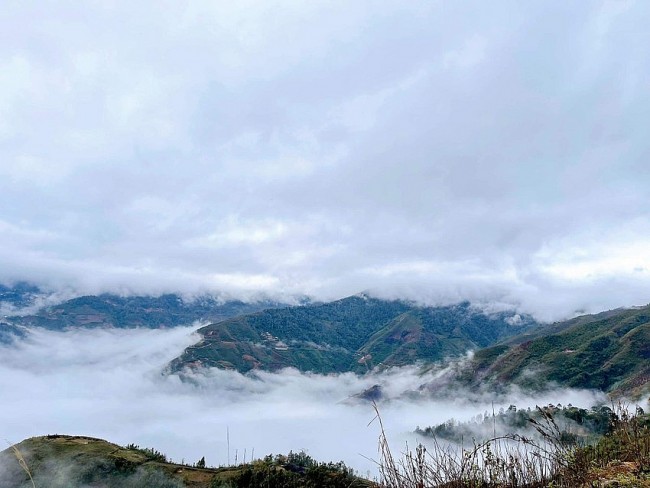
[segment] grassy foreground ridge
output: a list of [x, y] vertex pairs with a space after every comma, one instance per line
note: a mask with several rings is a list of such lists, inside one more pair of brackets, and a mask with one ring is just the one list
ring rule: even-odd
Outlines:
[[250, 463], [227, 467], [214, 468], [206, 467], [204, 458], [191, 465], [174, 463], [166, 459], [165, 455], [153, 449], [131, 445], [124, 447], [99, 439], [83, 436], [49, 435], [28, 439], [0, 453], [0, 486], [10, 488], [82, 488], [91, 487], [114, 488], [190, 488], [297, 487], [362, 488], [376, 486], [371, 482], [359, 478], [343, 463], [319, 463], [304, 453], [290, 453], [286, 455], [268, 456]]

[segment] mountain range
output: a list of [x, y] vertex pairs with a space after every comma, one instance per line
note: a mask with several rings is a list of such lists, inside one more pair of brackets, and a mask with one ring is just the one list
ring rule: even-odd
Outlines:
[[[309, 303], [291, 306], [269, 301], [254, 302], [224, 301], [208, 296], [187, 300], [173, 294], [152, 297], [104, 295], [73, 298], [28, 314], [6, 316], [0, 320], [0, 342], [8, 342], [27, 333], [34, 326], [60, 331], [73, 327], [174, 327], [199, 321], [210, 324], [198, 329], [201, 339], [170, 363], [169, 372], [180, 372], [187, 368], [217, 367], [246, 373], [258, 369], [274, 371], [290, 366], [304, 372], [327, 373], [352, 372], [362, 374], [368, 371], [415, 364], [428, 364], [474, 351], [473, 358], [455, 371], [455, 379], [466, 385], [497, 388], [514, 383], [525, 388], [537, 388], [550, 383], [574, 387], [596, 389], [616, 394], [642, 395], [650, 383], [650, 306], [613, 310], [548, 324], [538, 323], [530, 316], [512, 311], [487, 312], [467, 302], [444, 306], [421, 306], [407, 301], [378, 299], [361, 294], [326, 303]], [[0, 304], [6, 311], [33, 306], [41, 292], [31, 285], [21, 284], [14, 287], [0, 287]]]
[[[129, 328], [133, 327], [160, 328], [191, 324], [196, 321], [203, 322], [216, 322], [239, 315], [279, 306], [280, 304], [270, 301], [245, 302], [237, 300], [222, 300], [208, 295], [187, 299], [175, 294], [165, 294], [158, 296], [123, 296], [108, 294], [82, 296], [73, 298], [54, 305], [42, 307], [36, 311], [32, 311], [35, 300], [43, 295], [36, 289], [21, 285], [17, 287], [0, 289], [0, 303], [14, 312], [14, 315], [5, 315], [3, 320], [5, 324], [27, 327], [38, 327], [54, 330], [63, 330], [70, 327], [96, 327]], [[21, 307], [27, 307], [28, 313], [21, 313]]]

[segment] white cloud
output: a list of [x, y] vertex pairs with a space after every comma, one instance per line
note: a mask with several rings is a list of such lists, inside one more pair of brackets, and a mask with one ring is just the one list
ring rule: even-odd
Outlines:
[[250, 244], [257, 245], [270, 241], [276, 241], [283, 237], [288, 231], [286, 223], [278, 221], [266, 221], [245, 223], [241, 223], [234, 216], [230, 216], [223, 225], [224, 228], [201, 238], [191, 240], [187, 244], [191, 246], [206, 246], [211, 247], [234, 246]]
[[588, 281], [594, 279], [622, 277], [628, 277], [640, 273], [646, 273], [650, 268], [650, 242], [644, 240], [613, 243], [601, 243], [594, 246], [563, 249], [556, 254], [550, 254], [545, 250], [539, 254], [544, 256], [543, 260], [551, 264], [539, 266], [541, 271], [553, 277], [570, 281]]
[[420, 376], [415, 368], [395, 369], [383, 374], [361, 377], [351, 374], [321, 376], [287, 370], [280, 373], [259, 372], [258, 376], [244, 376], [233, 371], [211, 370], [191, 376], [184, 383], [176, 376], [161, 376], [160, 370], [184, 348], [197, 340], [190, 327], [164, 330], [74, 330], [63, 333], [36, 330], [25, 340], [10, 346], [0, 346], [0, 389], [4, 392], [0, 413], [6, 421], [0, 430], [1, 437], [15, 443], [27, 437], [56, 433], [99, 437], [124, 445], [131, 443], [158, 449], [174, 459], [194, 462], [204, 456], [209, 464], [225, 464], [228, 458], [226, 432], [230, 431], [231, 461], [237, 448], [241, 460], [245, 448], [249, 456], [254, 447], [256, 457], [304, 449], [321, 461], [343, 461], [364, 473], [375, 472], [377, 466], [363, 457], [376, 458], [379, 431], [376, 424], [367, 425], [375, 414], [370, 404], [347, 403], [348, 397], [378, 383], [393, 400], [380, 405], [385, 426], [394, 446], [403, 445], [403, 441], [416, 442], [411, 432], [418, 426], [434, 425], [450, 418], [463, 420], [489, 409], [516, 403], [520, 407], [559, 402], [591, 406], [600, 396], [587, 392], [561, 390], [534, 397], [514, 393], [505, 398], [474, 396], [474, 403], [466, 401], [472, 394], [458, 395], [456, 399], [397, 400], [401, 393], [414, 390], [430, 376]]
[[[646, 27], [650, 10], [641, 2], [578, 6], [557, 2], [532, 5], [417, 4], [360, 2], [342, 7], [327, 3], [159, 4], [140, 2], [136, 5], [60, 4], [56, 8], [13, 3], [1, 21], [5, 37], [0, 50], [0, 219], [10, 232], [0, 235], [0, 280], [27, 279], [46, 285], [92, 290], [193, 291], [222, 286], [234, 293], [310, 293], [326, 299], [370, 288], [443, 302], [464, 298], [506, 300], [523, 309], [559, 318], [579, 309], [593, 311], [647, 299], [646, 257], [641, 249], [649, 223], [648, 123], [644, 78], [650, 67], [643, 46], [650, 42]], [[568, 250], [588, 249], [591, 257], [573, 262]], [[606, 293], [613, 279], [628, 295]], [[608, 235], [624, 235], [613, 245]]]
[[480, 63], [485, 58], [486, 43], [485, 39], [477, 36], [473, 36], [464, 43], [461, 48], [449, 51], [443, 54], [443, 66], [446, 68], [454, 68], [454, 67], [463, 69], [470, 68]]

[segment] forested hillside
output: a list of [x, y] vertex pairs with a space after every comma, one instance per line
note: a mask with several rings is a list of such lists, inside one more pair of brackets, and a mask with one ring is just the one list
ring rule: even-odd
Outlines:
[[534, 335], [525, 335], [511, 339], [509, 344], [498, 345], [478, 351], [468, 372], [473, 382], [504, 384], [517, 383], [530, 389], [551, 382], [572, 387], [589, 388], [618, 393], [633, 393], [642, 391], [650, 382], [650, 306], [637, 308], [616, 310], [596, 315], [585, 316], [552, 325], [536, 331]]
[[7, 316], [4, 321], [17, 325], [32, 327], [41, 327], [54, 330], [60, 330], [70, 327], [113, 327], [117, 328], [138, 327], [156, 328], [190, 324], [195, 321], [218, 321], [246, 313], [250, 313], [278, 305], [269, 301], [261, 302], [223, 301], [207, 296], [188, 300], [174, 294], [169, 294], [158, 296], [121, 296], [104, 294], [97, 296], [85, 296], [74, 298], [53, 306], [46, 307], [33, 314], [22, 316]]
[[187, 349], [184, 354], [172, 363], [173, 370], [179, 370], [186, 366], [213, 366], [238, 370], [243, 372], [258, 368], [272, 370], [291, 366], [300, 370], [324, 373], [349, 371], [364, 372], [374, 367], [410, 364], [420, 361], [434, 361], [492, 344], [503, 338], [520, 333], [538, 325], [529, 317], [523, 317], [508, 311], [488, 315], [466, 303], [443, 307], [420, 307], [401, 301], [387, 301], [361, 296], [354, 296], [326, 304], [276, 309], [242, 316], [209, 325], [198, 331], [204, 337], [199, 343]]

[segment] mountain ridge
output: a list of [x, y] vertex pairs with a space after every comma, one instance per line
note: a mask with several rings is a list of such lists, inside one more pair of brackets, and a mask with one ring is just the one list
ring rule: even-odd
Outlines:
[[151, 448], [141, 448], [135, 445], [122, 446], [94, 437], [55, 434], [30, 438], [0, 452], [0, 486], [23, 488], [39, 487], [64, 488], [84, 488], [92, 486], [108, 488], [205, 488], [257, 486], [277, 486], [273, 482], [281, 481], [283, 486], [309, 487], [325, 485], [334, 488], [369, 488], [377, 485], [356, 475], [342, 463], [320, 463], [303, 453], [290, 453], [285, 456], [270, 456], [247, 463], [218, 467], [207, 467], [204, 458], [193, 464], [177, 463], [167, 459], [164, 454]]
[[465, 374], [465, 379], [471, 383], [516, 384], [530, 388], [538, 387], [542, 383], [556, 383], [564, 386], [596, 389], [615, 394], [640, 394], [647, 389], [650, 382], [650, 305], [641, 307], [618, 309], [579, 317], [549, 325], [540, 331], [513, 337], [503, 343], [477, 351]]
[[75, 297], [53, 305], [44, 306], [36, 312], [24, 315], [9, 315], [4, 317], [4, 322], [15, 326], [44, 328], [51, 330], [63, 330], [70, 327], [102, 327], [121, 328], [138, 327], [157, 328], [191, 324], [196, 321], [218, 321], [238, 315], [280, 306], [277, 302], [264, 301], [256, 302], [245, 302], [238, 300], [225, 301], [209, 296], [198, 297], [191, 300], [184, 300], [181, 296], [174, 294], [166, 294], [158, 296], [121, 296], [108, 294]]
[[[442, 359], [446, 356], [463, 354], [469, 349], [484, 346], [539, 325], [531, 317], [509, 312], [500, 312], [489, 315], [473, 307], [467, 302], [441, 307], [424, 307], [397, 300], [390, 301], [355, 295], [331, 302], [298, 307], [277, 308], [236, 317], [208, 325], [198, 330], [202, 337], [201, 341], [185, 350], [171, 365], [172, 371], [179, 371], [186, 367], [217, 367], [245, 372], [255, 369], [277, 370], [286, 367], [294, 367], [300, 370], [320, 373], [353, 372], [361, 373], [377, 367], [399, 366], [420, 361], [433, 361]], [[519, 317], [519, 324], [511, 319]]]

